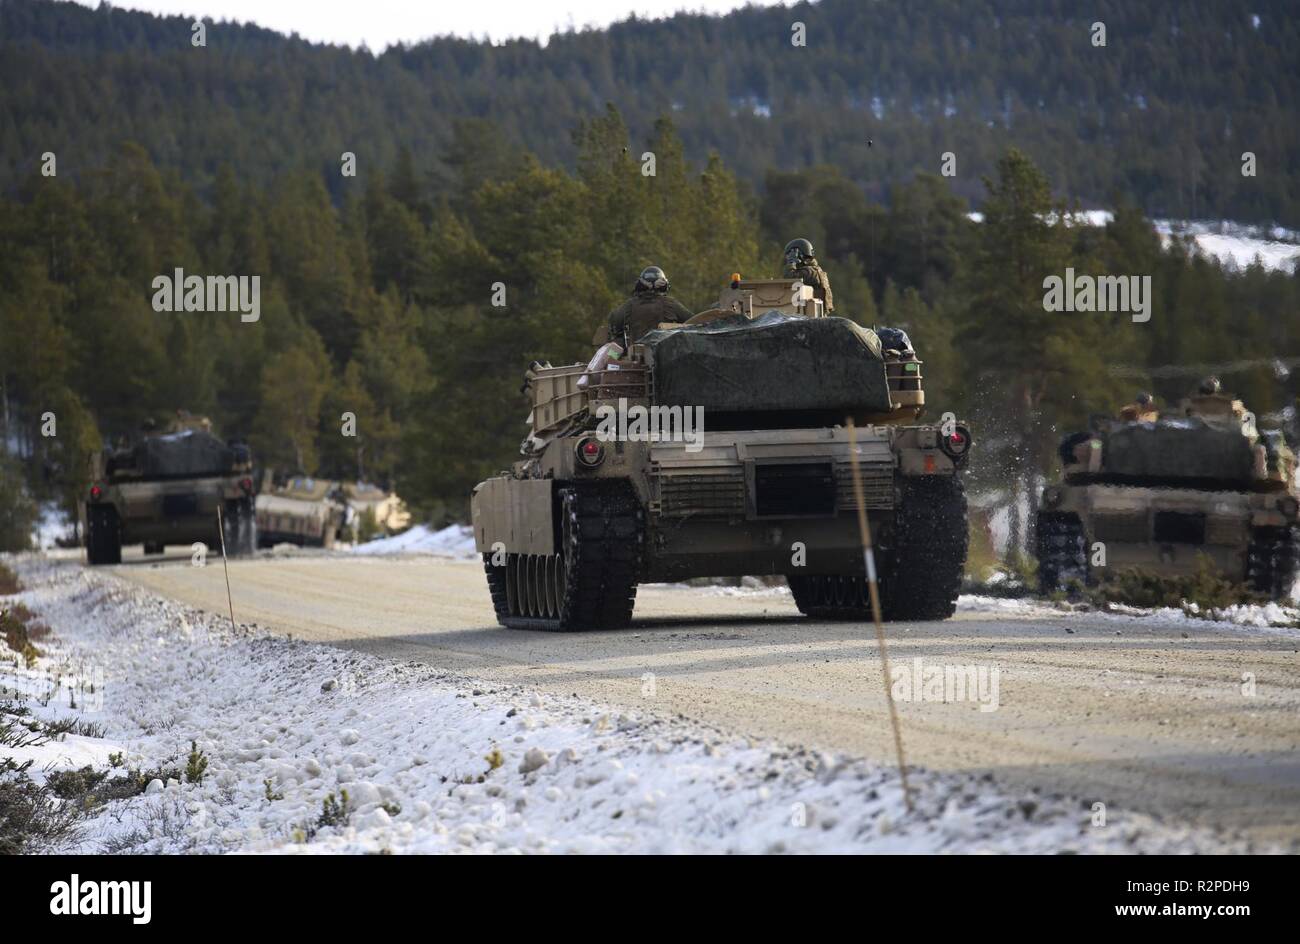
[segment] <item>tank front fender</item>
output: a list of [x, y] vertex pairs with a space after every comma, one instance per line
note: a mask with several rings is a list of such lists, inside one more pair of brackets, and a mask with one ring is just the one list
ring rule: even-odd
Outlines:
[[546, 555], [557, 553], [553, 479], [514, 479], [506, 477], [495, 477], [479, 484], [474, 490], [471, 501], [471, 512], [476, 548], [481, 554], [503, 549], [511, 553]]

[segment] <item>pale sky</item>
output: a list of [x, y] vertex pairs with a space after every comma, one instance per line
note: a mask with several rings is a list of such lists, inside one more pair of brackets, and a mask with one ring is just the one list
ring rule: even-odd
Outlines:
[[[286, 34], [294, 32], [309, 40], [359, 46], [364, 42], [374, 53], [403, 40], [412, 43], [438, 35], [452, 34], [468, 38], [502, 40], [519, 36], [544, 40], [554, 31], [587, 26], [605, 26], [632, 15], [661, 18], [684, 9], [699, 12], [722, 13], [745, 5], [745, 0], [525, 0], [263, 0], [114, 0], [113, 7], [163, 14], [251, 22]], [[86, 6], [98, 7], [98, 0], [76, 0]], [[771, 5], [770, 0], [759, 0], [755, 5]]]

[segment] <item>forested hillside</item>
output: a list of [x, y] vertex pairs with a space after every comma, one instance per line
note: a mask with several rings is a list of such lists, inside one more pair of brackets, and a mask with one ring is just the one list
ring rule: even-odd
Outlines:
[[[769, 168], [793, 171], [828, 162], [881, 200], [890, 185], [921, 171], [938, 172], [944, 151], [957, 155], [953, 192], [977, 202], [1000, 154], [1014, 144], [1046, 170], [1058, 192], [1099, 206], [1125, 196], [1149, 215], [1300, 224], [1300, 23], [1287, 0], [1102, 0], [1082, 7], [1071, 0], [833, 0], [784, 8], [748, 8], [720, 18], [687, 15], [554, 36], [545, 47], [529, 40], [494, 45], [447, 38], [373, 55], [286, 38], [259, 28], [212, 24], [204, 48], [192, 47], [189, 20], [41, 0], [1, 0], [0, 25], [0, 189], [10, 189], [36, 166], [41, 152], [57, 152], [68, 175], [103, 166], [123, 137], [140, 143], [155, 163], [209, 192], [223, 162], [241, 178], [265, 186], [287, 170], [333, 168], [342, 151], [354, 151], [367, 172], [391, 165], [404, 146], [441, 187], [453, 183], [442, 160], [458, 118], [490, 116], [499, 146], [528, 149], [546, 164], [572, 166], [577, 153], [566, 131], [612, 101], [628, 119], [634, 144], [641, 146], [658, 116], [672, 113], [688, 156], [701, 161], [714, 149], [740, 178], [758, 187]], [[1257, 177], [1242, 177], [1241, 154], [1257, 157]], [[805, 24], [806, 46], [792, 46], [794, 22]], [[1093, 22], [1105, 23], [1106, 46], [1094, 46]]]

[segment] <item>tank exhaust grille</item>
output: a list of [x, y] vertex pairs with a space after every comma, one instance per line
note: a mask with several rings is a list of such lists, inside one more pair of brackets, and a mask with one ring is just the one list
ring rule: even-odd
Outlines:
[[[866, 509], [890, 509], [894, 506], [893, 462], [860, 462], [859, 467]], [[847, 458], [836, 462], [836, 502], [838, 510], [856, 512], [857, 507], [853, 483], [853, 474], [851, 462]]]

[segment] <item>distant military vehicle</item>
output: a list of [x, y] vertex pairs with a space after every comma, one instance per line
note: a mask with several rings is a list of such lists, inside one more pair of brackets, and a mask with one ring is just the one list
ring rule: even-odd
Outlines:
[[350, 519], [349, 509], [342, 487], [335, 481], [304, 476], [295, 476], [279, 483], [265, 481], [256, 499], [257, 534], [259, 546], [268, 547], [283, 543], [330, 548], [341, 538], [345, 538]]
[[238, 441], [224, 442], [211, 433], [209, 421], [181, 413], [165, 432], [148, 431], [134, 444], [108, 449], [91, 457], [88, 484], [79, 509], [88, 562], [93, 565], [119, 563], [123, 544], [143, 543], [145, 554], [163, 553], [165, 545], [204, 543], [213, 550], [219, 547], [218, 506], [222, 509], [226, 552], [232, 555], [251, 554], [256, 548], [251, 450]]
[[[1063, 480], [1043, 490], [1037, 524], [1040, 589], [1047, 593], [1077, 582], [1091, 582], [1118, 570], [1139, 570], [1166, 577], [1195, 574], [1205, 560], [1220, 574], [1278, 600], [1289, 594], [1298, 572], [1296, 459], [1279, 432], [1257, 430], [1255, 420], [1240, 401], [1222, 393], [1216, 381], [1209, 381], [1174, 411], [1156, 415], [1143, 403], [1126, 407], [1124, 420], [1098, 419], [1090, 432], [1073, 434], [1062, 441]], [[1096, 552], [1104, 552], [1105, 570], [1092, 566]]]
[[[714, 307], [682, 325], [661, 325], [626, 351], [606, 345], [588, 365], [534, 366], [525, 375], [532, 396], [531, 431], [513, 468], [476, 486], [472, 500], [473, 528], [497, 617], [507, 627], [563, 630], [616, 627], [630, 620], [638, 583], [712, 576], [785, 575], [801, 612], [830, 619], [863, 619], [870, 615], [851, 460], [855, 448], [863, 502], [874, 530], [884, 616], [889, 619], [942, 619], [952, 614], [967, 552], [966, 505], [959, 474], [971, 446], [970, 432], [954, 422], [943, 428], [915, 423], [924, 406], [920, 362], [903, 331], [872, 331], [840, 318], [826, 317], [821, 303], [801, 280], [744, 281], [736, 276]], [[856, 447], [850, 446], [849, 417], [856, 423]]]

